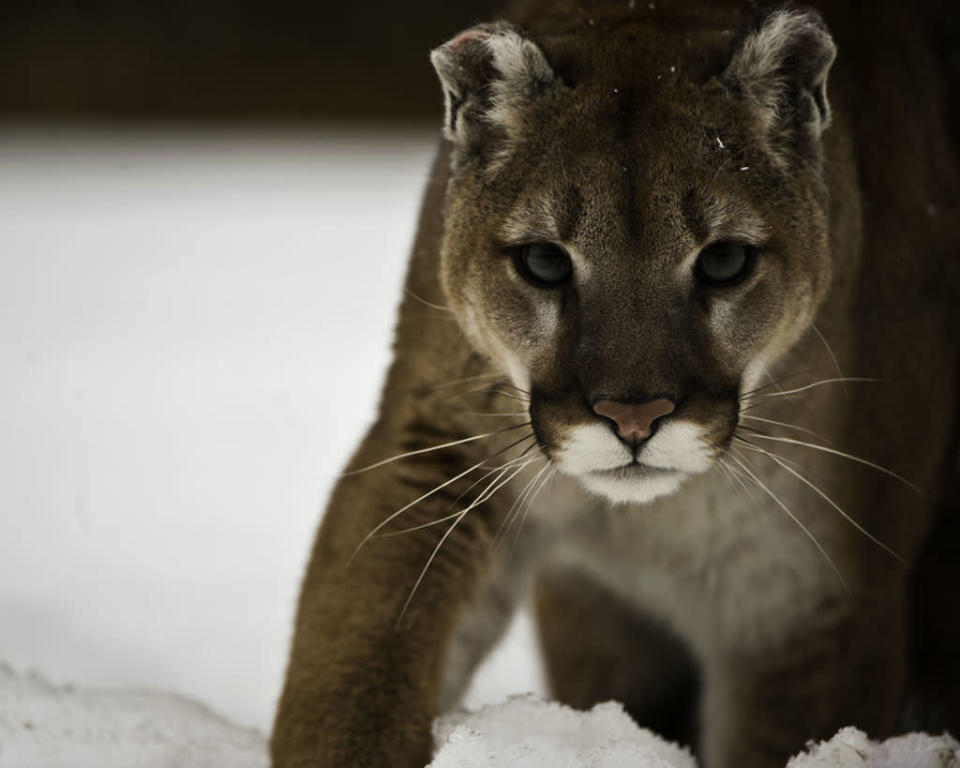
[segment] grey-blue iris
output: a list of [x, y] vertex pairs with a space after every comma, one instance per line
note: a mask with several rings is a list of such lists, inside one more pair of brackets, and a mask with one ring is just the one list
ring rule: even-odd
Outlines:
[[569, 255], [561, 248], [551, 243], [531, 243], [517, 247], [514, 251], [514, 260], [519, 273], [529, 282], [538, 287], [554, 287], [567, 281], [572, 273], [572, 265]]
[[709, 246], [702, 251], [697, 260], [695, 269], [697, 276], [702, 282], [713, 285], [731, 285], [739, 282], [749, 274], [753, 259], [753, 249], [743, 244], [732, 242], [719, 242]]

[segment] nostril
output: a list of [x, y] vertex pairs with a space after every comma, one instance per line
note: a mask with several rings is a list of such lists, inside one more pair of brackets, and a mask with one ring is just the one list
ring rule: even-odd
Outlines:
[[649, 437], [652, 432], [652, 427], [655, 420], [671, 413], [676, 409], [673, 401], [667, 398], [658, 398], [639, 404], [622, 402], [611, 400], [600, 400], [593, 405], [594, 412], [598, 415], [612, 420], [617, 426], [618, 436], [633, 445]]

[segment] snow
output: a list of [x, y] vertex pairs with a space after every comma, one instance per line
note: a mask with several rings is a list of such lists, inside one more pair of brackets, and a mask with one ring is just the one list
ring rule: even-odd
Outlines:
[[[36, 675], [17, 675], [10, 667], [0, 664], [0, 768], [255, 768], [268, 768], [266, 740], [262, 732], [234, 725], [205, 706], [186, 697], [158, 691], [57, 686]], [[601, 704], [584, 713], [530, 696], [519, 696], [472, 713], [464, 711], [439, 719], [433, 728], [438, 751], [429, 768], [697, 768], [689, 751], [636, 726], [617, 703]], [[855, 728], [845, 728], [828, 742], [810, 746], [809, 751], [792, 759], [786, 768], [960, 768], [960, 745], [951, 738], [912, 734], [876, 744]]]
[[487, 707], [474, 714], [459, 714], [440, 719], [435, 725], [435, 741], [441, 747], [429, 768], [554, 768], [561, 766], [599, 768], [695, 768], [695, 762], [687, 750], [666, 742], [648, 730], [639, 728], [616, 702], [600, 704], [588, 712], [580, 712], [555, 703], [546, 703], [532, 696], [514, 697], [501, 705]]
[[808, 746], [808, 751], [791, 759], [786, 768], [960, 768], [960, 743], [948, 735], [936, 736], [920, 733], [913, 733], [893, 738], [881, 743], [870, 741], [865, 733], [853, 727], [847, 727], [838, 732], [831, 740]]
[[[502, 704], [489, 706], [475, 713], [460, 713], [438, 720], [434, 730], [438, 751], [429, 768], [696, 768], [696, 762], [686, 749], [667, 742], [651, 732], [638, 727], [617, 703], [599, 704], [587, 713], [527, 696], [514, 698]], [[828, 741], [808, 746], [808, 750], [790, 759], [786, 768], [960, 768], [960, 744], [951, 737], [910, 734], [890, 739], [881, 743], [870, 741], [864, 733], [854, 728], [844, 728]]]
[[269, 764], [264, 736], [254, 730], [234, 726], [201, 704], [184, 697], [154, 692], [113, 690], [88, 690], [55, 686], [38, 676], [19, 677], [8, 666], [0, 665], [0, 768], [267, 768]]

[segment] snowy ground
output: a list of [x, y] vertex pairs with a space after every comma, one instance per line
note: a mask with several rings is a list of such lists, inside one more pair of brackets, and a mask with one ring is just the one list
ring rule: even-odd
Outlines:
[[[8, 125], [0, 130], [0, 461], [0, 658], [19, 670], [36, 668], [54, 680], [92, 685], [161, 687], [201, 699], [237, 723], [268, 729], [283, 670], [298, 583], [323, 501], [345, 458], [371, 418], [389, 346], [393, 317], [420, 194], [435, 141], [433, 128], [377, 135], [353, 130], [83, 129]], [[530, 624], [523, 622], [467, 698], [473, 705], [540, 686], [530, 655]]]
[[[268, 768], [264, 734], [234, 726], [199, 703], [168, 693], [54, 686], [40, 677], [19, 675], [0, 664], [0, 768]], [[689, 751], [636, 726], [617, 703], [603, 703], [584, 713], [529, 697], [516, 697], [473, 714], [456, 713], [437, 721], [434, 730], [438, 751], [429, 768], [697, 768]], [[960, 768], [960, 745], [951, 738], [914, 734], [875, 744], [857, 729], [845, 728], [828, 742], [810, 746], [808, 752], [793, 758], [785, 768]]]

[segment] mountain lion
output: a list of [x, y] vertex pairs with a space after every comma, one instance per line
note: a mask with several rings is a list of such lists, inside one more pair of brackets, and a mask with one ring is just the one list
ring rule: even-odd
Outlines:
[[959, 214], [956, 159], [946, 137], [940, 83], [914, 3], [831, 3], [757, 11], [748, 2], [530, 0], [513, 5], [503, 21], [469, 28], [432, 53], [446, 103], [442, 146], [427, 190], [379, 416], [333, 493], [303, 584], [289, 669], [271, 744], [275, 767], [422, 766], [431, 758], [431, 720], [458, 701], [473, 671], [503, 631], [516, 605], [533, 593], [548, 676], [556, 698], [582, 708], [611, 697], [623, 701], [639, 723], [692, 744], [708, 768], [773, 768], [811, 740], [853, 723], [878, 738], [906, 726], [960, 730], [955, 540], [957, 467]]

